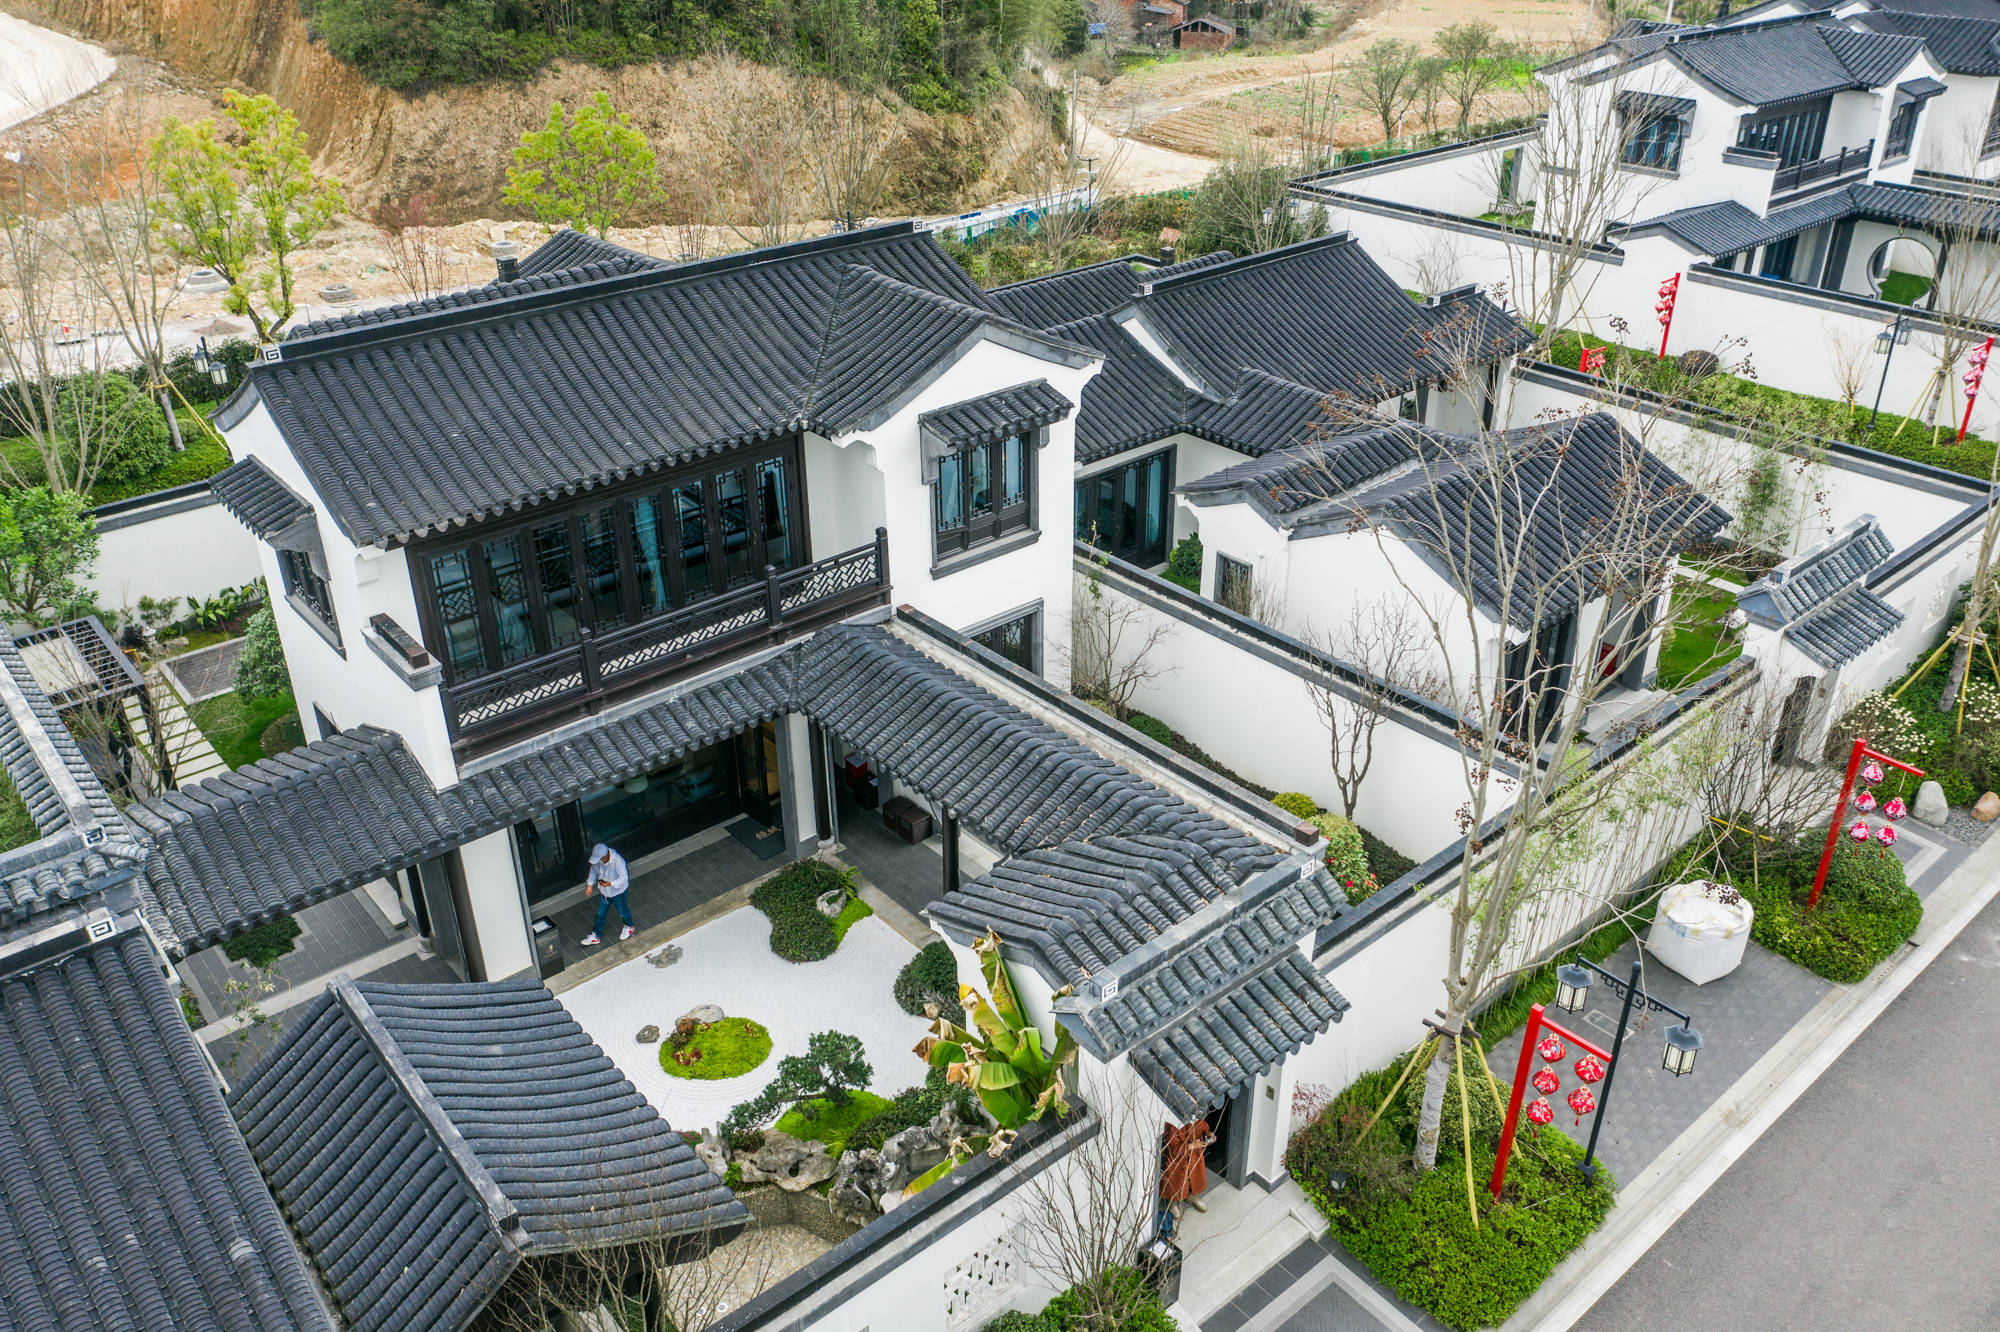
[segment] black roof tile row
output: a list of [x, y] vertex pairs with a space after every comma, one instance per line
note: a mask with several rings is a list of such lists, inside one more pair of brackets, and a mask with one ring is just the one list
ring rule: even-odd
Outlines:
[[266, 540], [313, 512], [311, 506], [256, 457], [249, 457], [233, 464], [210, 478], [211, 491], [232, 515], [259, 539]]

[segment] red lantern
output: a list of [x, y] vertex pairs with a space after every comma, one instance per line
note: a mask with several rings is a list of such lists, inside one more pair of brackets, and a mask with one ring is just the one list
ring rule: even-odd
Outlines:
[[1878, 839], [1882, 846], [1889, 847], [1894, 845], [1898, 836], [1896, 829], [1892, 826], [1884, 824], [1877, 833]]
[[1585, 1055], [1577, 1060], [1574, 1067], [1579, 1078], [1586, 1084], [1593, 1084], [1603, 1078], [1605, 1073], [1605, 1066], [1593, 1056]]
[[1877, 802], [1871, 791], [1863, 790], [1854, 799], [1854, 807], [1859, 811], [1865, 814], [1875, 810]]
[[1596, 1107], [1594, 1096], [1588, 1087], [1579, 1087], [1572, 1091], [1566, 1099], [1569, 1106], [1577, 1117], [1576, 1122], [1579, 1126], [1582, 1115], [1591, 1113]]
[[1872, 831], [1867, 819], [1857, 819], [1850, 829], [1850, 837], [1857, 843], [1866, 843], [1870, 838]]
[[1554, 1112], [1549, 1102], [1544, 1098], [1538, 1098], [1526, 1108], [1527, 1119], [1538, 1128], [1553, 1123]]
[[1532, 1083], [1539, 1093], [1545, 1096], [1552, 1094], [1560, 1088], [1560, 1077], [1553, 1069], [1546, 1066], [1536, 1072], [1532, 1079]]
[[1871, 759], [1863, 767], [1859, 773], [1860, 780], [1865, 784], [1873, 785], [1882, 781], [1884, 777], [1884, 771], [1878, 763]]
[[1883, 811], [1887, 818], [1894, 820], [1901, 820], [1907, 814], [1907, 807], [1901, 796], [1894, 796], [1883, 806]]
[[1566, 1051], [1560, 1039], [1553, 1034], [1545, 1036], [1538, 1044], [1536, 1050], [1538, 1056], [1546, 1062], [1551, 1064], [1560, 1061], [1565, 1057]]

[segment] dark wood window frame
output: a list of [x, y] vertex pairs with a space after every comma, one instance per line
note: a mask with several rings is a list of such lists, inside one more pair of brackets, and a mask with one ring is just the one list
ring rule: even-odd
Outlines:
[[1886, 134], [1882, 159], [1884, 163], [1907, 157], [1911, 152], [1919, 119], [1923, 109], [1923, 101], [1913, 98], [1905, 98], [1894, 105]]
[[[447, 683], [462, 683], [564, 647], [573, 637], [556, 642], [536, 549], [536, 534], [560, 526], [566, 534], [575, 624], [597, 633], [640, 623], [762, 579], [767, 562], [783, 570], [811, 563], [803, 453], [798, 436], [708, 457], [695, 464], [651, 473], [640, 480], [533, 507], [508, 518], [456, 530], [450, 537], [411, 542], [408, 550], [425, 644], [443, 665]], [[432, 559], [464, 554], [479, 636], [479, 666], [467, 672], [453, 654], [433, 577]], [[503, 654], [492, 570], [485, 553], [490, 544], [514, 541], [531, 648], [510, 658]], [[648, 500], [657, 506], [659, 560], [668, 588], [665, 604], [649, 608], [642, 599], [637, 507]], [[587, 562], [588, 521], [610, 508], [615, 572], [600, 580], [615, 590], [616, 606], [598, 606]], [[676, 492], [700, 492], [705, 585], [690, 593]], [[742, 473], [746, 542], [733, 570], [717, 478]], [[762, 490], [767, 464], [782, 462], [784, 550], [768, 539]]]
[[1681, 117], [1654, 113], [1625, 115], [1622, 159], [1625, 164], [1678, 173], [1687, 125]]
[[[1011, 534], [1036, 527], [1037, 457], [1046, 439], [1045, 429], [1029, 429], [1003, 439], [959, 447], [938, 458], [938, 479], [930, 484], [933, 522], [934, 562], [941, 565]], [[1008, 500], [1008, 453], [1017, 449], [1020, 473], [1018, 495]], [[985, 466], [985, 505], [976, 504], [981, 488], [979, 468]]]
[[[1178, 445], [1145, 451], [1075, 479], [1073, 490], [1073, 537], [1147, 568], [1164, 562], [1173, 550], [1174, 507], [1173, 502]], [[1161, 535], [1156, 548], [1149, 547], [1144, 538], [1145, 509], [1147, 501], [1146, 472], [1155, 461], [1160, 463]], [[1112, 502], [1115, 513], [1122, 518], [1129, 509], [1125, 498], [1128, 494], [1133, 531], [1127, 532], [1123, 522], [1115, 521], [1106, 529], [1103, 485], [1108, 481], [1112, 487]]]
[[1822, 153], [1825, 131], [1831, 108], [1831, 98], [1819, 97], [1799, 103], [1775, 107], [1745, 116], [1739, 131], [1738, 147], [1778, 153], [1780, 169], [1817, 159]]
[[285, 591], [294, 608], [316, 619], [337, 645], [339, 639], [339, 629], [329, 585], [312, 567], [309, 555], [301, 550], [278, 548], [276, 552]]

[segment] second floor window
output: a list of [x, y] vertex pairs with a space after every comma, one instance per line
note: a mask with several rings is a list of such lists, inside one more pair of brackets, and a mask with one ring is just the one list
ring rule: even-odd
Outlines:
[[685, 471], [538, 516], [527, 523], [489, 529], [472, 540], [427, 547], [411, 555], [424, 589], [425, 638], [456, 684], [573, 645], [586, 627], [597, 636], [616, 632], [762, 578], [766, 566], [789, 570], [805, 558], [796, 445], [790, 441], [698, 471]]
[[933, 498], [936, 558], [941, 561], [1008, 534], [1032, 528], [1032, 507], [1034, 440], [1017, 433], [1002, 440], [965, 446], [939, 458]]
[[328, 582], [313, 570], [308, 556], [300, 551], [281, 549], [276, 552], [285, 591], [295, 604], [311, 614], [327, 629], [337, 635], [338, 629]]
[[1781, 169], [1817, 159], [1821, 153], [1830, 101], [1820, 100], [1786, 110], [1759, 115], [1746, 120], [1739, 133], [1738, 147], [1777, 153]]
[[1884, 147], [1884, 160], [1906, 156], [1911, 148], [1922, 103], [1913, 100], [1900, 103], [1893, 112]]
[[1628, 121], [1628, 133], [1623, 150], [1623, 160], [1629, 164], [1671, 171], [1679, 171], [1685, 123], [1679, 118], [1654, 115]]

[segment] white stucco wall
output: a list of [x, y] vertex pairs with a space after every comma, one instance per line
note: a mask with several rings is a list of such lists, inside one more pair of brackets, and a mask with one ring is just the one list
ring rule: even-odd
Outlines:
[[1929, 123], [1925, 129], [1920, 153], [1916, 154], [1918, 168], [1946, 174], [1991, 179], [2000, 175], [2000, 153], [1983, 152], [1986, 128], [1995, 108], [1996, 96], [2000, 96], [2000, 77], [1952, 73], [1944, 78], [1948, 89], [1930, 102], [1923, 119]]
[[99, 521], [99, 554], [87, 583], [103, 608], [134, 611], [141, 598], [210, 598], [224, 589], [248, 584], [264, 573], [257, 542], [218, 501], [209, 498], [202, 501], [170, 500], [140, 509], [128, 510]]

